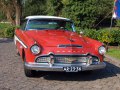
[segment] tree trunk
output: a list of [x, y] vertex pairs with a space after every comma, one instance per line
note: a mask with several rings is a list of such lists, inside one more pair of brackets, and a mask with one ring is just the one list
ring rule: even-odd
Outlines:
[[15, 20], [16, 26], [19, 26], [20, 24], [20, 19], [22, 14], [20, 13], [22, 12], [21, 5], [21, 0], [13, 0], [13, 2], [15, 9], [15, 17], [16, 15]]
[[8, 21], [11, 22], [12, 25], [15, 25], [15, 23], [14, 19], [13, 19], [11, 14], [9, 10], [6, 11], [6, 16]]
[[16, 26], [19, 26], [20, 24], [21, 12], [20, 6], [16, 6], [16, 17], [15, 22], [16, 20]]

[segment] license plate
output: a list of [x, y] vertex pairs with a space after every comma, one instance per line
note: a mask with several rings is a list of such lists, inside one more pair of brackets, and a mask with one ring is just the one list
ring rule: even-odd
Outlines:
[[76, 72], [81, 71], [81, 67], [63, 67], [63, 70], [67, 72]]

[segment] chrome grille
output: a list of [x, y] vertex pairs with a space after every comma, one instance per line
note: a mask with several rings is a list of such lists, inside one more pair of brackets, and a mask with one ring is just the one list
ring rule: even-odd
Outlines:
[[63, 57], [57, 56], [59, 57], [55, 57], [55, 61], [53, 62], [58, 63], [66, 63], [66, 64], [70, 63], [71, 65], [71, 63], [75, 64], [82, 63], [87, 63], [87, 59], [88, 61], [87, 57], [75, 57], [67, 56], [65, 57], [61, 56]]
[[36, 60], [37, 63], [46, 63], [50, 61], [50, 57], [38, 57]]
[[[59, 55], [57, 56], [53, 56], [53, 58], [52, 58], [54, 61], [54, 63], [65, 64], [74, 64], [87, 63], [89, 59], [89, 57], [87, 56], [76, 56], [64, 55], [60, 55], [62, 56]], [[48, 56], [42, 56], [35, 59], [37, 60], [34, 60], [38, 63], [46, 63], [50, 62], [51, 58]], [[97, 62], [100, 60], [96, 57], [92, 57], [92, 62], [95, 63], [93, 62]]]

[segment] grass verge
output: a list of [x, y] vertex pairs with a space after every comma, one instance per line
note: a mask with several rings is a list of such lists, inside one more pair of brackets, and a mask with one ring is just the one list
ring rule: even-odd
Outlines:
[[120, 49], [116, 48], [110, 48], [107, 53], [109, 55], [115, 58], [120, 60]]

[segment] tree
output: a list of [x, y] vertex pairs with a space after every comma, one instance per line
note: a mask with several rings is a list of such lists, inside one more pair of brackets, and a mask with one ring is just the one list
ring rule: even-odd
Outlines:
[[0, 21], [6, 21], [6, 18], [3, 12], [1, 10], [0, 12]]
[[63, 10], [63, 5], [62, 0], [47, 0], [47, 10], [46, 11], [48, 15], [60, 16], [61, 14], [62, 8]]
[[[112, 11], [113, 5], [113, 0], [62, 0], [62, 2], [64, 6], [64, 8], [62, 10], [62, 16], [70, 18], [75, 21], [75, 23], [78, 27], [85, 28], [93, 28], [99, 21], [105, 17], [105, 15], [106, 15]], [[110, 17], [106, 17], [109, 18], [110, 20]]]
[[0, 8], [6, 16], [8, 21], [12, 23], [10, 24], [16, 25], [20, 25], [20, 19], [22, 11], [22, 6], [21, 8], [22, 4], [21, 0], [0, 0], [0, 5], [1, 7]]
[[46, 11], [47, 5], [46, 4], [46, 0], [27, 0], [24, 2], [23, 9], [23, 17], [29, 16], [32, 15], [46, 15]]
[[12, 0], [13, 2], [13, 4], [15, 8], [15, 17], [16, 15], [15, 19], [15, 23], [16, 25], [20, 25], [20, 20], [22, 13], [22, 2], [21, 1], [23, 0]]
[[[95, 28], [96, 24], [104, 18], [107, 14], [111, 12], [113, 8], [113, 4], [114, 0], [0, 0], [0, 8], [2, 12], [6, 15], [8, 21], [9, 21], [13, 24], [19, 25], [20, 23], [20, 18], [21, 16], [24, 17], [31, 15], [48, 15], [61, 16], [69, 18], [73, 20], [74, 20], [75, 24], [77, 27], [86, 28]], [[106, 22], [110, 19], [112, 15], [110, 14], [104, 22]]]

